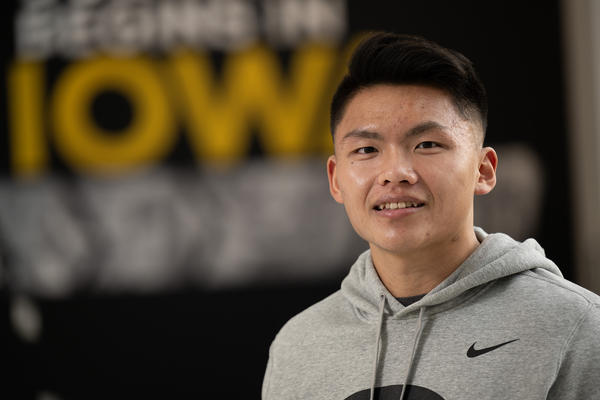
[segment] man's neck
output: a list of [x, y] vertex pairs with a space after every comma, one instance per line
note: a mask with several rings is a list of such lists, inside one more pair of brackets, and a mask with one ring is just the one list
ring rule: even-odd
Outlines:
[[394, 297], [408, 297], [428, 293], [457, 269], [468, 256], [475, 250], [479, 243], [474, 233], [458, 240], [434, 245], [428, 248], [403, 254], [394, 253], [373, 245], [370, 245], [373, 262], [380, 279]]

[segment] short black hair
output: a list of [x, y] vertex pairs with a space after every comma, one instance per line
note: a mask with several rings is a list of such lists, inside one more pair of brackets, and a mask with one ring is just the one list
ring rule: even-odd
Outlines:
[[374, 32], [361, 42], [354, 52], [348, 66], [348, 71], [338, 86], [332, 100], [330, 114], [330, 127], [332, 135], [343, 116], [346, 106], [355, 94], [361, 90], [379, 84], [415, 84], [428, 86], [444, 90], [451, 96], [456, 107], [462, 116], [468, 119], [478, 116], [481, 122], [484, 136], [487, 125], [487, 97], [485, 89], [477, 75], [471, 61], [462, 54], [419, 36], [382, 32]]

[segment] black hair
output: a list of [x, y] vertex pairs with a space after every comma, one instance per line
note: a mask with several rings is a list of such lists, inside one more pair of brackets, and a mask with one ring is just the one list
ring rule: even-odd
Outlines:
[[342, 118], [347, 104], [356, 93], [365, 88], [378, 84], [417, 84], [434, 87], [446, 91], [452, 98], [457, 109], [462, 116], [468, 119], [478, 116], [481, 122], [484, 136], [487, 125], [487, 98], [484, 86], [479, 79], [470, 60], [461, 54], [422, 37], [384, 32], [376, 32], [362, 41], [355, 50], [349, 63], [348, 71], [337, 88], [331, 103], [330, 124], [332, 136], [336, 127]]

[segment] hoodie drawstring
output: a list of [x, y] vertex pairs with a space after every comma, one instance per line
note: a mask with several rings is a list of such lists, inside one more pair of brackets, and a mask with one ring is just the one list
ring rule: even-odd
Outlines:
[[413, 343], [413, 347], [411, 352], [411, 356], [409, 362], [408, 367], [404, 381], [402, 391], [399, 400], [403, 400], [408, 385], [408, 381], [413, 368], [413, 364], [420, 337], [422, 332], [422, 321], [424, 313], [425, 307], [421, 307], [419, 313], [417, 329]]
[[[370, 400], [374, 400], [374, 395], [376, 382], [378, 359], [380, 350], [381, 336], [384, 316], [385, 300], [385, 295], [382, 294], [380, 298], [379, 309], [379, 315], [376, 342], [373, 359], [373, 365], [372, 382], [370, 390]], [[416, 333], [413, 341], [413, 345], [407, 371], [405, 376], [400, 398], [399, 400], [404, 400], [405, 393], [412, 370], [415, 357], [422, 332], [423, 320], [424, 312], [426, 307], [421, 307], [419, 314]]]
[[378, 361], [379, 351], [383, 321], [384, 314], [385, 300], [385, 295], [382, 294], [380, 297], [378, 327], [377, 332], [375, 349], [373, 359], [373, 363], [372, 384], [370, 390], [370, 400], [374, 400], [374, 394], [376, 382], [377, 367]]

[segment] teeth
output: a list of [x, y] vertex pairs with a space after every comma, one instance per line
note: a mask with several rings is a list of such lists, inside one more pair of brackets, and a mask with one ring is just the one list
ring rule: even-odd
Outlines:
[[378, 205], [377, 207], [379, 210], [388, 209], [402, 209], [412, 207], [418, 207], [418, 203], [412, 202], [408, 202], [387, 203], [386, 203]]

